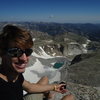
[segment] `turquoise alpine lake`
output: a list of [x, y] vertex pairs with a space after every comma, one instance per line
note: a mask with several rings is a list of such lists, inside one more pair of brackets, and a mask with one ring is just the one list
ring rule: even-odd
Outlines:
[[64, 62], [56, 62], [53, 67], [54, 68], [58, 69], [64, 65]]

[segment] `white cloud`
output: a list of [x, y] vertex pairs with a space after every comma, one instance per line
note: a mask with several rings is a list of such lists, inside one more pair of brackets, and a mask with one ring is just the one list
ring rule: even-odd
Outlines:
[[50, 15], [49, 18], [54, 18], [55, 16], [54, 15]]

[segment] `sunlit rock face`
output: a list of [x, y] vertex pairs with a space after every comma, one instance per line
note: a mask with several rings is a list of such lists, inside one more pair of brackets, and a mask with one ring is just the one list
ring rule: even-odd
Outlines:
[[88, 44], [80, 45], [81, 44], [74, 42], [70, 42], [72, 43], [67, 43], [63, 45], [58, 43], [59, 44], [45, 44], [42, 46], [42, 50], [41, 47], [37, 47], [35, 48], [35, 52], [39, 54], [40, 55], [41, 55], [39, 51], [43, 51], [44, 50], [46, 54], [53, 56], [69, 56], [76, 55], [80, 54], [87, 53], [87, 50], [86, 45]]
[[[85, 53], [87, 53], [87, 51], [86, 46], [82, 45], [79, 45], [81, 44], [74, 42], [70, 42], [72, 43], [68, 43], [64, 48], [63, 55], [68, 56], [77, 55]], [[86, 43], [86, 45], [87, 45], [87, 44]]]

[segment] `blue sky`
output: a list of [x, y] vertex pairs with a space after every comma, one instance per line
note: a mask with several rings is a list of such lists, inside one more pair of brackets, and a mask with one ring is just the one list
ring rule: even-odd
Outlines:
[[100, 0], [0, 0], [0, 21], [25, 21], [46, 22], [52, 22], [69, 23], [100, 23]]

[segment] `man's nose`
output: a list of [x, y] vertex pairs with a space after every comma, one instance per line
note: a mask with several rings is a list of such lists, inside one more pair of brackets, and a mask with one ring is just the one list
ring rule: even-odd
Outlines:
[[27, 57], [25, 53], [23, 53], [22, 56], [18, 57], [22, 60], [27, 60]]

